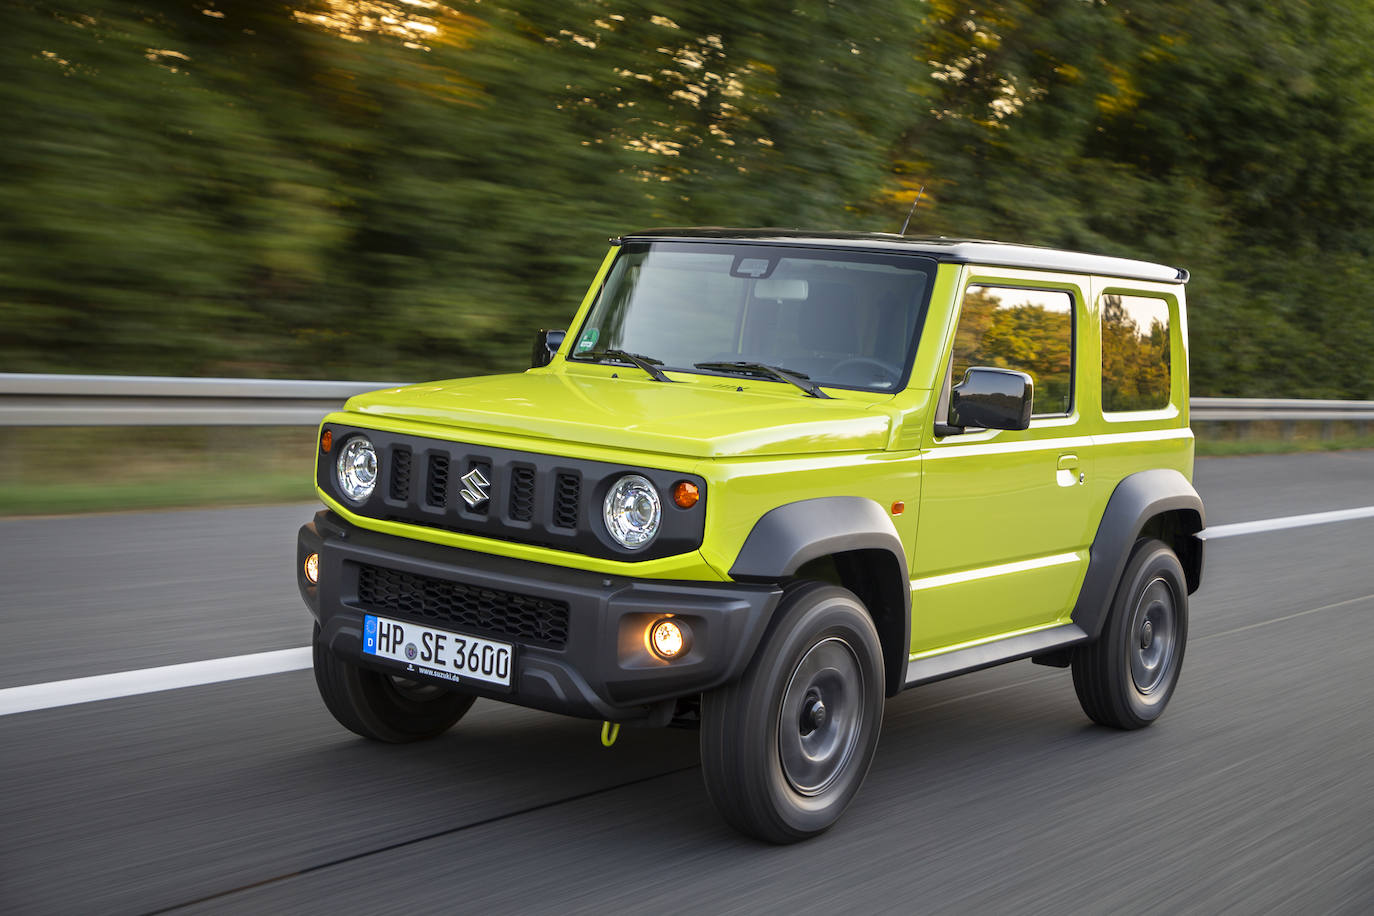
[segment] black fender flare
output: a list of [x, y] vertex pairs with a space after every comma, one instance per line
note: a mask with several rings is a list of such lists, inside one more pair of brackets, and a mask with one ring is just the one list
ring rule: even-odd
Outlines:
[[[1185, 568], [1190, 592], [1195, 591], [1201, 578], [1204, 541], [1196, 535], [1205, 528], [1205, 514], [1202, 500], [1193, 486], [1178, 470], [1154, 469], [1128, 475], [1115, 488], [1104, 512], [1091, 547], [1088, 567], [1071, 618], [1093, 640], [1100, 634], [1106, 615], [1133, 546], [1150, 520], [1165, 513], [1175, 513], [1179, 521], [1175, 547]], [[1178, 551], [1179, 544], [1186, 544], [1187, 550]]]
[[881, 570], [880, 593], [890, 596], [881, 619], [875, 608], [870, 608], [883, 639], [889, 695], [902, 688], [909, 651], [911, 620], [911, 592], [908, 560], [903, 544], [887, 511], [875, 501], [864, 497], [837, 496], [806, 499], [774, 508], [758, 519], [728, 572], [732, 579], [743, 582], [781, 582], [791, 577], [810, 560], [865, 551], [883, 557], [877, 562]]

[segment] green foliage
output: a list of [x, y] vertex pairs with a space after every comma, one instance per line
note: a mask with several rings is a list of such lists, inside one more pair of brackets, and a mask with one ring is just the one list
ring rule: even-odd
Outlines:
[[728, 5], [691, 0], [499, 0], [408, 3], [397, 0], [84, 0], [0, 0], [0, 370], [417, 379], [521, 368], [534, 328], [564, 326], [611, 235], [649, 225], [710, 224], [895, 229], [920, 185], [928, 187], [912, 231], [1042, 243], [1158, 260], [1189, 267], [1194, 393], [1374, 398], [1374, 314], [1359, 294], [1374, 281], [1374, 8], [1348, 0], [1266, 5], [1255, 0], [1096, 0], [871, 0], [858, 6], [825, 0], [744, 0]]

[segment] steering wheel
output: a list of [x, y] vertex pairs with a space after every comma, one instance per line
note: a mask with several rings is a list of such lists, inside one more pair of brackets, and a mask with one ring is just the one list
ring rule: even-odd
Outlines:
[[895, 382], [900, 374], [900, 368], [875, 358], [861, 356], [844, 359], [830, 368], [830, 373], [836, 376], [843, 376], [845, 368], [864, 365], [876, 368], [884, 379], [889, 382]]

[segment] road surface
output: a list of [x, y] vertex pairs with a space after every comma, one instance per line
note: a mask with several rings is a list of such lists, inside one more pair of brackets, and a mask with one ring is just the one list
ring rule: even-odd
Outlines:
[[[1118, 733], [1090, 725], [1078, 708], [1068, 673], [1023, 662], [909, 691], [889, 701], [877, 758], [863, 791], [835, 830], [807, 844], [775, 849], [735, 836], [714, 816], [700, 781], [694, 732], [625, 729], [613, 750], [600, 747], [599, 725], [481, 701], [451, 733], [427, 745], [375, 746], [340, 729], [324, 711], [307, 670], [0, 716], [0, 910], [8, 913], [267, 912], [641, 912], [1370, 913], [1374, 901], [1374, 517], [1217, 539], [1210, 543], [1181, 682], [1166, 717], [1144, 732]], [[0, 688], [304, 646], [310, 624], [293, 586], [294, 531], [313, 509], [299, 506], [1, 521]], [[1374, 504], [1374, 452], [1199, 460], [1197, 478], [1212, 526]]]

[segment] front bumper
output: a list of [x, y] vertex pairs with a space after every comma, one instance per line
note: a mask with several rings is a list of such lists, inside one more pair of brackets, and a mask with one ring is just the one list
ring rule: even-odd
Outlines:
[[[558, 648], [530, 643], [501, 630], [412, 618], [416, 623], [511, 642], [517, 647], [510, 690], [469, 680], [461, 688], [474, 694], [565, 714], [619, 721], [663, 718], [662, 711], [676, 699], [697, 694], [739, 677], [752, 657], [782, 592], [776, 585], [690, 582], [613, 577], [384, 535], [352, 525], [327, 509], [299, 531], [296, 570], [302, 597], [321, 627], [320, 638], [330, 651], [352, 663], [392, 672], [396, 670], [362, 655], [363, 616], [369, 612], [407, 620], [408, 615], [391, 608], [370, 607], [359, 595], [360, 572], [366, 567], [567, 604], [566, 641]], [[651, 654], [643, 644], [647, 625], [668, 613], [689, 624], [694, 638], [686, 656], [668, 663]], [[319, 555], [319, 585], [311, 585], [303, 575], [304, 560], [311, 552]]]

